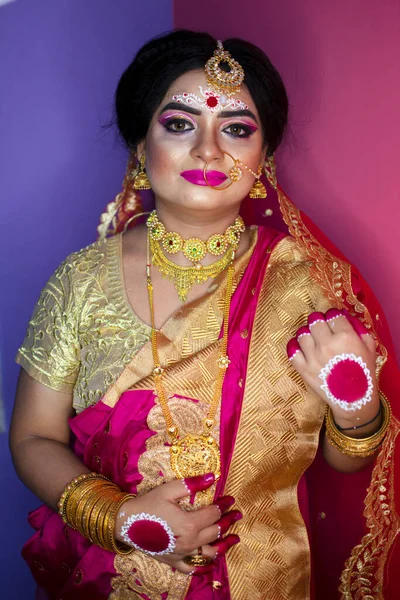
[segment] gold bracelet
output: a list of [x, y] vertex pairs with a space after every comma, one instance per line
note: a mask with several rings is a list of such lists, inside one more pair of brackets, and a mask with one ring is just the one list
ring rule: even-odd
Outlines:
[[98, 545], [102, 545], [100, 541], [97, 526], [98, 522], [98, 518], [101, 511], [105, 504], [110, 502], [110, 498], [102, 496], [98, 496], [92, 508], [90, 515], [88, 519], [89, 523], [89, 538], [92, 543]]
[[94, 505], [88, 518], [89, 524], [89, 540], [93, 538], [93, 542], [102, 547], [107, 547], [103, 537], [102, 526], [105, 516], [113, 505], [118, 499], [121, 492], [120, 492], [119, 488], [109, 491], [100, 498], [96, 508]]
[[107, 530], [105, 527], [108, 522], [108, 516], [111, 508], [115, 501], [115, 499], [108, 498], [107, 500], [100, 510], [98, 515], [97, 522], [97, 536], [99, 541], [99, 545], [104, 548], [109, 549], [107, 545]]
[[86, 508], [88, 502], [99, 495], [99, 494], [107, 484], [114, 485], [110, 482], [98, 479], [99, 480], [90, 480], [82, 483], [72, 491], [66, 503], [65, 513], [68, 524], [75, 529], [81, 530], [80, 524], [82, 521]]
[[392, 413], [390, 403], [382, 392], [379, 392], [380, 402], [381, 400], [383, 418], [381, 427], [376, 433], [366, 438], [353, 438], [346, 435], [337, 428], [333, 418], [333, 414], [329, 406], [327, 408], [325, 421], [326, 429], [326, 436], [331, 445], [332, 445], [342, 453], [354, 457], [367, 457], [373, 455], [379, 448], [385, 436], [391, 420]]
[[130, 554], [135, 549], [116, 541], [114, 535], [116, 518], [122, 504], [128, 500], [137, 496], [122, 492], [120, 488], [103, 475], [96, 473], [86, 473], [72, 480], [65, 488], [58, 503], [59, 513], [65, 523], [78, 531], [92, 542], [107, 550], [123, 555]]
[[66, 516], [66, 508], [69, 498], [72, 493], [83, 481], [91, 479], [106, 479], [103, 475], [96, 473], [92, 473], [83, 474], [75, 478], [69, 483], [67, 485], [61, 495], [58, 504], [59, 513], [62, 518], [64, 522], [68, 524]]
[[108, 534], [108, 543], [109, 549], [117, 554], [122, 555], [127, 555], [131, 554], [135, 549], [120, 542], [115, 540], [115, 524], [121, 505], [127, 501], [127, 500], [135, 498], [137, 496], [130, 494], [123, 494], [119, 500], [112, 508], [109, 515], [108, 526], [107, 530]]
[[83, 481], [72, 491], [65, 505], [65, 514], [68, 524], [75, 529], [81, 530], [79, 524], [82, 520], [86, 509], [87, 503], [91, 501], [98, 496], [105, 487], [114, 486], [114, 485], [111, 481], [102, 479], [93, 479]]

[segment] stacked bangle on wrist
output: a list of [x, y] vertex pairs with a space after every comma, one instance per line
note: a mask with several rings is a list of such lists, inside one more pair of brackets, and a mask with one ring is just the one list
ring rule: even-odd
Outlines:
[[134, 549], [116, 541], [114, 536], [115, 524], [120, 507], [126, 501], [136, 496], [125, 493], [117, 486], [104, 476], [97, 473], [87, 473], [76, 478], [67, 485], [60, 498], [58, 505], [60, 515], [65, 523], [82, 534], [93, 543], [107, 550], [120, 554], [130, 554]]
[[385, 436], [390, 423], [392, 413], [390, 405], [386, 397], [381, 392], [379, 393], [381, 405], [380, 413], [382, 412], [383, 417], [381, 426], [377, 432], [366, 438], [355, 438], [345, 435], [337, 426], [334, 421], [331, 409], [327, 407], [325, 422], [326, 428], [326, 435], [329, 443], [342, 453], [354, 457], [367, 457], [373, 455], [379, 448]]

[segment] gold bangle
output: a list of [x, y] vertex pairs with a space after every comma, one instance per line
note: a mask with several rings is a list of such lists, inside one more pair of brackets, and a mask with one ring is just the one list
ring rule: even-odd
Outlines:
[[327, 408], [325, 421], [326, 429], [326, 436], [329, 442], [342, 453], [354, 457], [367, 457], [373, 455], [379, 448], [385, 436], [391, 420], [392, 413], [390, 403], [382, 392], [379, 392], [380, 402], [381, 400], [383, 418], [381, 427], [376, 433], [366, 438], [353, 438], [346, 435], [337, 428], [333, 418], [333, 414], [329, 406]]
[[108, 516], [111, 508], [115, 501], [115, 499], [108, 498], [107, 500], [100, 510], [98, 515], [97, 522], [97, 536], [99, 541], [99, 545], [103, 548], [109, 550], [107, 543], [107, 532]]
[[69, 525], [75, 529], [81, 530], [80, 523], [81, 523], [88, 503], [100, 495], [103, 489], [109, 485], [114, 486], [111, 482], [101, 480], [95, 481], [86, 481], [72, 491], [66, 503], [66, 507], [65, 511], [67, 522]]
[[90, 515], [88, 519], [89, 527], [89, 538], [92, 543], [100, 546], [101, 545], [98, 533], [97, 528], [98, 517], [105, 503], [109, 503], [109, 497], [99, 496], [93, 505]]
[[130, 494], [123, 494], [119, 500], [115, 504], [112, 508], [109, 515], [108, 526], [107, 530], [108, 534], [108, 539], [109, 549], [117, 554], [122, 555], [127, 555], [131, 554], [134, 550], [134, 548], [121, 543], [115, 539], [115, 524], [118, 513], [122, 504], [126, 502], [127, 500], [135, 498], [137, 496]]
[[68, 523], [66, 519], [66, 509], [69, 497], [77, 487], [79, 487], [85, 480], [94, 479], [107, 479], [106, 477], [100, 474], [92, 472], [83, 474], [73, 479], [64, 489], [60, 497], [58, 504], [59, 513], [65, 523]]
[[118, 496], [119, 498], [120, 489], [114, 483], [111, 487], [107, 488], [102, 488], [99, 490], [97, 490], [88, 497], [85, 506], [83, 510], [82, 517], [80, 525], [82, 534], [89, 539], [91, 539], [90, 531], [91, 531], [92, 516], [94, 507], [101, 498], [105, 498], [109, 503], [113, 503]]

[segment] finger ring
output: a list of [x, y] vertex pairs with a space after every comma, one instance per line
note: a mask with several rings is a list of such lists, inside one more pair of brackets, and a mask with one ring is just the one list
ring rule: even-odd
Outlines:
[[188, 565], [190, 566], [199, 567], [204, 566], [212, 562], [213, 559], [205, 556], [201, 553], [202, 554], [190, 555], [186, 556], [183, 558], [183, 562]]

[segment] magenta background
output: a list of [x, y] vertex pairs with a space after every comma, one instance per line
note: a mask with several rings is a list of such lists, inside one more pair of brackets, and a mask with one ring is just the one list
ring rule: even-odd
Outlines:
[[400, 318], [399, 314], [400, 288], [399, 235], [400, 215], [399, 171], [400, 137], [400, 2], [396, 0], [301, 0], [246, 0], [219, 1], [217, 9], [213, 2], [202, 3], [201, 10], [193, 10], [193, 5], [185, 0], [175, 0], [175, 26], [207, 31], [221, 39], [233, 36], [243, 37], [263, 48], [282, 75], [289, 94], [291, 130], [278, 157], [278, 175], [280, 183], [295, 203], [308, 214], [323, 231], [360, 270], [375, 292], [388, 318], [398, 355], [400, 358]]
[[[41, 289], [54, 269], [71, 251], [80, 249], [95, 239], [100, 213], [120, 189], [125, 167], [126, 155], [113, 130], [104, 131], [102, 127], [112, 116], [113, 95], [118, 78], [137, 50], [147, 39], [172, 28], [171, 2], [163, 0], [148, 0], [144, 2], [124, 0], [18, 0], [0, 7], [0, 217], [1, 226], [0, 247], [1, 254], [0, 295], [2, 378], [7, 426], [10, 418], [18, 369], [13, 361], [17, 348], [22, 341], [29, 317]], [[7, 446], [7, 436], [3, 433], [0, 437], [0, 505], [1, 525], [0, 596], [9, 600], [34, 599], [34, 586], [30, 573], [20, 557], [21, 547], [31, 533], [26, 521], [28, 511], [40, 503], [18, 480], [11, 463]]]

